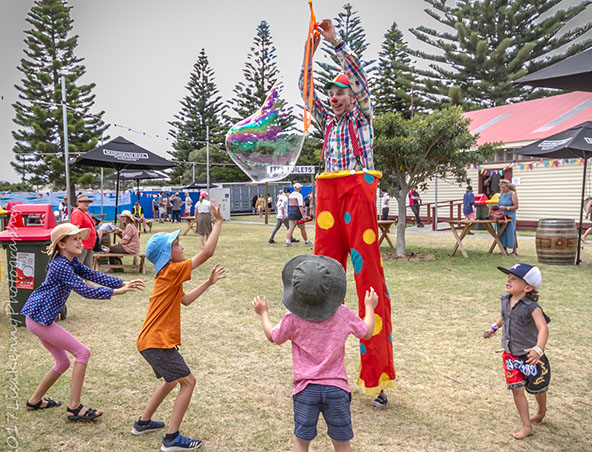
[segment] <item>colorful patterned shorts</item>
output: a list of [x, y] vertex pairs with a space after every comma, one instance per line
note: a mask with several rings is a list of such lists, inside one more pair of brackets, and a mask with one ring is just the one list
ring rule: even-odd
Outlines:
[[516, 356], [504, 351], [502, 356], [507, 388], [512, 389], [524, 386], [528, 393], [535, 394], [546, 392], [550, 383], [551, 373], [549, 362], [546, 355], [542, 356], [538, 364], [535, 365], [526, 363], [527, 359], [527, 355]]

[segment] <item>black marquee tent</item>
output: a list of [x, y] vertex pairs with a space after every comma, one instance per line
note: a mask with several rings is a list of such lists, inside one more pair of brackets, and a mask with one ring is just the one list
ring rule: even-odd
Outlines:
[[137, 170], [159, 170], [174, 167], [174, 163], [120, 136], [100, 146], [77, 157], [71, 164], [98, 167], [113, 168], [117, 170], [116, 195], [115, 215], [117, 216], [118, 212], [118, 206], [120, 174], [122, 170], [130, 169]]

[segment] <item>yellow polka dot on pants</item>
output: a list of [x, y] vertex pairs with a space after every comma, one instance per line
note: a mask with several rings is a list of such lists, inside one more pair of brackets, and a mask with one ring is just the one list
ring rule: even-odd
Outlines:
[[333, 227], [335, 223], [335, 220], [332, 214], [328, 211], [323, 211], [318, 214], [317, 221], [318, 226], [323, 229], [327, 230]]
[[371, 229], [366, 229], [363, 234], [363, 240], [366, 244], [370, 245], [376, 241], [376, 233]]
[[383, 327], [383, 322], [381, 317], [377, 314], [374, 315], [375, 319], [375, 325], [373, 333], [373, 337], [374, 336], [380, 333]]

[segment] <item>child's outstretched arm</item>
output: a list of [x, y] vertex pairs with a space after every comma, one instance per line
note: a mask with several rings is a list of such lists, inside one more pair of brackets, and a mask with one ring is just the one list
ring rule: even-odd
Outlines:
[[134, 290], [138, 289], [142, 290], [145, 286], [145, 284], [141, 279], [138, 279], [130, 281], [126, 282], [121, 283], [123, 284], [118, 288], [113, 289], [113, 295], [120, 295], [128, 292]]
[[375, 322], [374, 311], [377, 305], [378, 301], [378, 297], [372, 286], [369, 291], [366, 291], [365, 298], [365, 316], [364, 321], [368, 327], [367, 335], [362, 338], [367, 340], [371, 339], [373, 335], [375, 326]]
[[527, 364], [532, 364], [537, 365], [544, 352], [545, 347], [548, 339], [548, 327], [541, 308], [539, 307], [532, 312], [532, 316], [538, 330], [537, 342], [536, 346], [528, 349], [523, 350], [528, 354]]
[[252, 304], [254, 308], [255, 312], [261, 316], [263, 330], [268, 340], [273, 343], [274, 342], [271, 335], [271, 331], [273, 327], [269, 315], [268, 311], [267, 298], [264, 296], [262, 301], [259, 296], [258, 296], [253, 299]]
[[493, 323], [491, 327], [486, 330], [483, 334], [483, 338], [487, 339], [494, 335], [497, 330], [502, 327], [502, 319], [501, 317]]
[[226, 278], [226, 271], [224, 267], [219, 264], [216, 264], [211, 272], [210, 277], [199, 286], [187, 293], [182, 297], [181, 302], [184, 306], [188, 306], [194, 301], [198, 298], [211, 286], [221, 279]]
[[196, 268], [207, 260], [213, 256], [217, 244], [223, 221], [223, 217], [220, 210], [220, 203], [217, 208], [213, 210], [212, 216], [215, 218], [215, 223], [203, 249], [197, 254], [192, 258], [192, 269]]

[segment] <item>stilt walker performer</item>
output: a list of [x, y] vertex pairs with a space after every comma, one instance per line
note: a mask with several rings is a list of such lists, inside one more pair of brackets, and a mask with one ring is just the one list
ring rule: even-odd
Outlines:
[[[392, 332], [390, 299], [384, 276], [378, 241], [376, 201], [377, 186], [382, 173], [374, 169], [372, 143], [373, 136], [371, 99], [366, 77], [358, 59], [343, 40], [338, 37], [331, 20], [326, 19], [316, 25], [316, 29], [325, 40], [333, 45], [343, 70], [335, 79], [325, 85], [333, 112], [329, 112], [313, 92], [310, 111], [325, 134], [321, 159], [325, 164], [325, 172], [319, 175], [317, 181], [317, 198], [314, 253], [334, 258], [346, 268], [348, 254], [351, 255], [359, 303], [359, 316], [365, 318], [364, 295], [372, 286], [380, 298], [375, 312], [376, 324], [373, 337], [360, 343], [361, 362], [358, 384], [366, 395], [378, 396], [371, 404], [378, 407], [386, 407], [387, 399], [384, 389], [394, 387], [395, 375], [392, 348]], [[312, 38], [311, 50], [306, 52], [299, 83], [305, 102], [312, 83], [312, 56], [320, 42], [320, 36], [316, 33]]]

